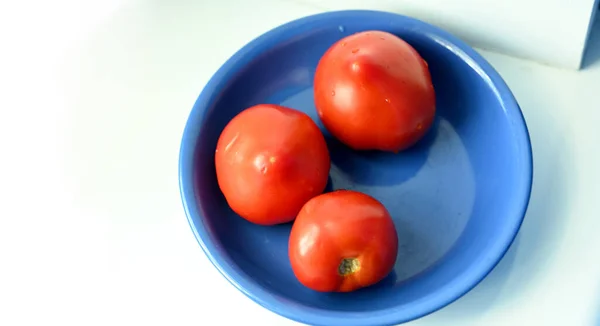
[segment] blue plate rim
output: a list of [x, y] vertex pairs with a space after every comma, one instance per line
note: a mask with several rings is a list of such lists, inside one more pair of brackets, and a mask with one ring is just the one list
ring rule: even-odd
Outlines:
[[[442, 29], [414, 18], [394, 13], [371, 10], [342, 10], [315, 14], [294, 20], [274, 28], [249, 42], [229, 58], [214, 74], [201, 92], [195, 103], [184, 128], [180, 149], [178, 167], [179, 185], [182, 202], [189, 225], [203, 251], [216, 269], [236, 288], [261, 306], [289, 319], [312, 325], [351, 325], [364, 326], [397, 324], [415, 320], [443, 308], [463, 296], [475, 287], [489, 274], [505, 255], [516, 237], [524, 219], [529, 204], [533, 179], [533, 158], [530, 137], [524, 116], [515, 98], [507, 85], [498, 72], [476, 51], [457, 37]], [[519, 190], [524, 193], [521, 203], [520, 213], [514, 216], [513, 228], [506, 231], [504, 240], [491, 259], [474, 266], [470, 273], [461, 275], [458, 291], [443, 287], [445, 293], [436, 292], [435, 298], [423, 302], [416, 308], [404, 313], [392, 308], [366, 313], [351, 313], [340, 311], [331, 311], [315, 308], [295, 305], [273, 295], [254, 281], [227, 258], [214, 254], [219, 250], [215, 245], [210, 234], [203, 223], [195, 224], [192, 217], [197, 215], [201, 221], [204, 216], [196, 203], [193, 178], [193, 164], [197, 142], [195, 136], [199, 133], [201, 124], [205, 117], [206, 109], [225, 85], [229, 77], [275, 44], [272, 39], [283, 38], [287, 39], [294, 35], [294, 31], [297, 27], [319, 20], [338, 20], [353, 19], [387, 19], [396, 24], [411, 24], [419, 27], [422, 33], [426, 34], [435, 41], [455, 52], [477, 72], [495, 92], [512, 125], [518, 141], [518, 147], [527, 169], [522, 171], [523, 177]]]

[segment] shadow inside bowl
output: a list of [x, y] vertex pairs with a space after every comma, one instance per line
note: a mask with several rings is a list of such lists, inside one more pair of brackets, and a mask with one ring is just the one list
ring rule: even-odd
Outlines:
[[341, 173], [351, 178], [353, 183], [364, 185], [377, 185], [382, 186], [399, 184], [408, 180], [415, 176], [427, 159], [428, 149], [435, 139], [437, 132], [438, 124], [438, 120], [436, 120], [427, 134], [416, 144], [407, 150], [397, 153], [377, 151], [355, 151], [345, 145], [335, 138], [327, 134], [326, 137], [331, 158], [332, 164], [335, 168], [337, 173]]

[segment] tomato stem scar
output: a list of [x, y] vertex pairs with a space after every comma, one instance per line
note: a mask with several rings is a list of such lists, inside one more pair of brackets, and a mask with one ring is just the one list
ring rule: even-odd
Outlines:
[[339, 274], [343, 276], [347, 276], [352, 274], [356, 272], [360, 269], [360, 264], [358, 259], [356, 258], [343, 258], [338, 268], [338, 270]]

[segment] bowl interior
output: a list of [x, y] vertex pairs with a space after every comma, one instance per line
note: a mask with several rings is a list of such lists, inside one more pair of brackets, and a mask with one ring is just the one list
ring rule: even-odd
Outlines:
[[[295, 23], [273, 31], [253, 42], [229, 61], [216, 76], [194, 108], [189, 123], [194, 125], [183, 138], [192, 153], [189, 183], [194, 187], [192, 201], [186, 203], [191, 223], [209, 257], [228, 278], [251, 297], [267, 306], [282, 305], [277, 312], [314, 324], [318, 322], [281, 310], [342, 312], [360, 318], [363, 312], [374, 314], [393, 311], [398, 321], [417, 317], [446, 304], [467, 291], [483, 278], [502, 256], [519, 228], [527, 202], [531, 177], [530, 149], [522, 116], [509, 91], [494, 71], [473, 51], [459, 41], [437, 29], [414, 20], [394, 15], [369, 17], [363, 14], [359, 17], [339, 15]], [[229, 120], [243, 109], [259, 103], [281, 104], [308, 113], [322, 129], [328, 141], [332, 162], [328, 189], [351, 189], [368, 193], [382, 202], [393, 216], [399, 235], [400, 247], [395, 270], [379, 285], [348, 294], [321, 294], [303, 287], [294, 277], [287, 254], [290, 224], [268, 227], [253, 225], [231, 212], [217, 185], [214, 164], [214, 152], [219, 134]], [[345, 35], [369, 29], [384, 30], [400, 36], [416, 48], [429, 64], [437, 98], [437, 119], [430, 131], [415, 147], [398, 154], [352, 151], [331, 137], [325, 130], [317, 117], [313, 101], [312, 81], [318, 60], [328, 47]]]

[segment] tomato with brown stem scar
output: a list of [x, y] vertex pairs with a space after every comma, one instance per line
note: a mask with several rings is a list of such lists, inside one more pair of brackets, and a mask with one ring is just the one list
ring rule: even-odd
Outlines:
[[320, 292], [349, 292], [373, 285], [385, 278], [393, 270], [398, 250], [398, 237], [392, 218], [384, 205], [374, 198], [361, 192], [346, 190], [339, 190], [315, 197], [306, 203], [300, 211], [292, 227], [289, 242], [289, 256], [292, 268], [296, 277], [304, 286]]

